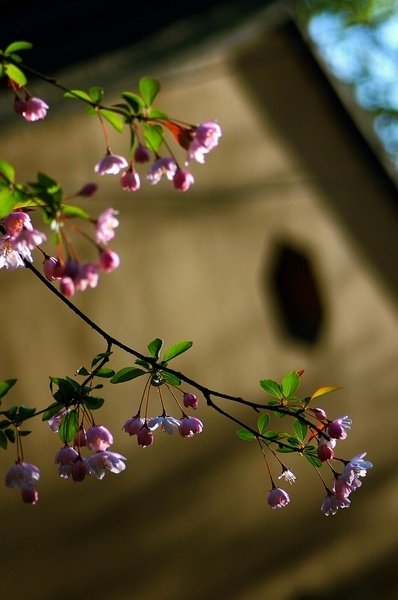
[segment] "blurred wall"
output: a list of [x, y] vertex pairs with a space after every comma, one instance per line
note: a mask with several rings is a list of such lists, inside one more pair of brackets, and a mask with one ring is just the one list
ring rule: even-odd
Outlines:
[[[365, 450], [376, 466], [352, 498], [352, 507], [328, 519], [319, 513], [324, 493], [311, 470], [296, 457], [289, 463], [298, 478], [287, 509], [271, 512], [265, 503], [269, 484], [260, 452], [236, 437], [235, 426], [201, 405], [198, 416], [206, 423], [204, 433], [190, 440], [158, 434], [154, 446], [144, 450], [120, 430], [125, 420], [136, 412], [142, 389], [140, 380], [104, 389], [108, 401], [99, 419], [116, 433], [113, 449], [129, 458], [125, 473], [77, 484], [59, 479], [53, 462], [60, 443], [44, 423], [34, 423], [34, 434], [25, 441], [25, 459], [41, 466], [40, 501], [35, 507], [23, 506], [16, 491], [4, 488], [1, 497], [3, 543], [0, 553], [0, 591], [13, 598], [78, 599], [94, 593], [97, 598], [166, 600], [212, 598], [300, 600], [332, 597], [355, 598], [396, 598], [393, 564], [398, 555], [395, 531], [398, 489], [393, 463], [394, 438], [390, 423], [398, 377], [396, 368], [397, 328], [395, 255], [397, 234], [395, 192], [336, 102], [312, 59], [291, 28], [278, 28], [225, 46], [205, 48], [145, 73], [160, 77], [164, 86], [158, 105], [172, 115], [191, 122], [217, 118], [225, 132], [218, 148], [206, 158], [206, 165], [193, 165], [196, 184], [187, 194], [177, 194], [165, 182], [134, 194], [121, 191], [116, 177], [101, 178], [99, 193], [85, 204], [95, 214], [111, 205], [120, 211], [121, 222], [113, 247], [123, 256], [120, 269], [102, 278], [98, 289], [76, 296], [76, 304], [113, 335], [142, 351], [153, 337], [194, 340], [194, 348], [174, 365], [215, 389], [256, 400], [264, 399], [257, 380], [278, 377], [293, 369], [305, 369], [302, 385], [305, 395], [321, 385], [344, 385], [344, 391], [325, 398], [324, 406], [333, 417], [349, 413], [355, 424], [340, 453], [348, 457]], [[21, 378], [6, 400], [40, 407], [51, 401], [47, 375], [69, 376], [105, 345], [28, 272], [1, 272], [2, 345], [0, 378]], [[67, 193], [94, 179], [93, 167], [105, 150], [97, 123], [77, 107], [52, 111], [44, 122], [31, 126], [16, 118], [2, 131], [1, 156], [15, 165], [20, 180], [32, 180], [37, 168], [61, 180]], [[290, 336], [274, 285], [281, 247], [303, 256], [323, 311], [314, 343]], [[128, 140], [112, 133], [112, 151], [124, 154]], [[0, 455], [2, 473], [14, 461], [13, 449]], [[130, 359], [115, 351], [114, 368], [129, 365]], [[121, 90], [131, 88], [131, 80], [119, 80]], [[296, 294], [303, 294], [298, 276]], [[253, 419], [237, 408], [239, 417]]]

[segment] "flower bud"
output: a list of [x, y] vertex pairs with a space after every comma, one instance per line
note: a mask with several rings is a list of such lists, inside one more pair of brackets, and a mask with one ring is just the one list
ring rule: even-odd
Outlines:
[[107, 272], [110, 272], [114, 270], [118, 267], [120, 263], [120, 259], [118, 254], [106, 248], [101, 250], [99, 258], [99, 264], [102, 269]]
[[76, 482], [80, 482], [83, 481], [88, 473], [87, 467], [85, 461], [84, 462], [80, 456], [71, 466], [71, 474], [72, 480]]
[[198, 399], [196, 395], [192, 393], [184, 393], [183, 398], [183, 403], [186, 408], [190, 407], [197, 410], [199, 402]]
[[154, 440], [152, 431], [145, 425], [140, 429], [140, 430], [137, 435], [137, 443], [144, 448], [149, 446], [152, 445]]
[[48, 256], [44, 259], [43, 264], [43, 269], [45, 277], [50, 281], [57, 279], [56, 272], [56, 268], [58, 264], [58, 262], [57, 258]]
[[21, 488], [21, 494], [23, 502], [25, 503], [34, 505], [38, 502], [39, 496], [38, 491], [31, 487], [25, 487]]
[[94, 195], [97, 192], [98, 186], [96, 183], [86, 183], [77, 194], [79, 196], [86, 197], [90, 197]]
[[135, 151], [134, 158], [135, 162], [139, 163], [143, 163], [147, 162], [151, 159], [151, 155], [149, 151], [146, 147], [141, 144], [140, 144]]
[[194, 182], [194, 177], [190, 172], [178, 169], [175, 174], [173, 178], [173, 183], [176, 190], [181, 191], [187, 191]]

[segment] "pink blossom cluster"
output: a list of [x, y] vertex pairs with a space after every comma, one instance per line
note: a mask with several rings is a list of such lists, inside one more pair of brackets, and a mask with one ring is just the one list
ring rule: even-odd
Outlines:
[[46, 277], [49, 281], [59, 280], [61, 293], [68, 298], [73, 297], [77, 291], [84, 291], [88, 288], [95, 288], [99, 282], [99, 271], [110, 272], [116, 269], [120, 264], [120, 258], [118, 254], [105, 246], [114, 238], [114, 230], [119, 224], [117, 217], [117, 211], [112, 208], [108, 208], [102, 212], [96, 221], [95, 235], [93, 241], [97, 248], [98, 252], [98, 261], [81, 263], [75, 258], [69, 258], [65, 261], [53, 256], [46, 255], [43, 262], [43, 270]]
[[[154, 443], [154, 437], [153, 432], [157, 430], [165, 432], [171, 436], [176, 428], [182, 437], [189, 438], [202, 432], [204, 427], [202, 421], [195, 417], [189, 416], [183, 412], [182, 417], [178, 419], [169, 415], [164, 410], [161, 415], [151, 418], [142, 418], [139, 410], [136, 415], [128, 419], [123, 426], [123, 430], [131, 436], [136, 435], [138, 446], [147, 447]], [[194, 409], [198, 408], [198, 400], [195, 394], [189, 393], [183, 393], [183, 402], [185, 407], [190, 407]]]
[[[109, 451], [109, 447], [113, 444], [113, 436], [107, 428], [101, 425], [94, 425], [85, 431], [82, 427], [76, 435], [72, 445], [65, 444], [57, 453], [55, 458], [55, 462], [58, 466], [58, 472], [61, 478], [70, 478], [74, 481], [83, 481], [87, 475], [93, 475], [100, 479], [104, 478], [106, 471], [120, 473], [126, 468], [125, 457], [117, 453]], [[49, 421], [50, 426], [52, 430], [56, 430], [56, 424], [60, 422], [65, 414], [65, 411], [61, 411]], [[85, 447], [94, 453], [87, 457], [82, 457], [81, 450]]]
[[333, 485], [333, 490], [328, 490], [327, 495], [322, 505], [321, 512], [327, 516], [336, 514], [338, 508], [345, 508], [350, 506], [350, 501], [349, 497], [352, 492], [359, 488], [362, 484], [360, 477], [365, 477], [368, 469], [372, 468], [372, 462], [364, 460], [366, 452], [354, 456], [350, 461], [344, 461], [345, 466], [341, 474], [335, 474], [335, 479]]
[[39, 498], [38, 491], [34, 488], [40, 477], [40, 470], [33, 464], [17, 461], [7, 472], [5, 478], [5, 485], [10, 488], [17, 487], [21, 489], [21, 494], [23, 502], [30, 504], [36, 504]]
[[22, 211], [13, 211], [5, 218], [4, 223], [5, 234], [0, 237], [0, 268], [5, 268], [11, 270], [25, 267], [25, 261], [33, 262], [31, 251], [46, 240], [45, 234], [35, 229], [28, 214]]
[[[216, 122], [208, 121], [194, 127], [183, 127], [171, 121], [167, 121], [162, 124], [171, 129], [177, 140], [187, 150], [186, 165], [193, 159], [200, 163], [204, 163], [204, 158], [206, 154], [216, 147], [222, 134], [220, 126]], [[120, 184], [125, 191], [136, 191], [140, 189], [141, 185], [140, 177], [135, 168], [135, 164], [149, 162], [152, 156], [149, 151], [144, 145], [138, 144], [133, 156], [129, 161], [122, 156], [113, 154], [108, 146], [106, 153], [95, 166], [95, 172], [100, 175], [117, 175], [122, 172], [120, 179]], [[146, 178], [151, 185], [156, 185], [164, 177], [173, 183], [174, 188], [178, 191], [187, 191], [194, 182], [194, 177], [190, 172], [180, 168], [174, 156], [161, 157], [155, 152], [155, 159], [148, 170]]]
[[[350, 506], [350, 501], [349, 497], [351, 493], [360, 487], [362, 483], [359, 478], [366, 476], [368, 470], [373, 466], [371, 462], [363, 460], [367, 453], [362, 453], [355, 456], [349, 461], [339, 460], [345, 464], [344, 468], [342, 472], [338, 473], [331, 467], [334, 474], [334, 478], [333, 485], [331, 490], [327, 488], [327, 494], [321, 507], [321, 512], [327, 516], [331, 515], [335, 515], [339, 508], [346, 508]], [[345, 440], [352, 425], [352, 420], [346, 415], [334, 420], [329, 420], [324, 410], [320, 408], [310, 409], [316, 418], [322, 423], [322, 427], [318, 435], [318, 447], [317, 451], [318, 457], [322, 462], [328, 462], [335, 458], [335, 448], [338, 440]]]

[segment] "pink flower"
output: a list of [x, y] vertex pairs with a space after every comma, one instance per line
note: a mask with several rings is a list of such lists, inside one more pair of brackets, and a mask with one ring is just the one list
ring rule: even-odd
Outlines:
[[[4, 267], [9, 270], [14, 270], [25, 267], [24, 261], [20, 253], [14, 249], [12, 238], [8, 235], [0, 237], [0, 269]], [[33, 261], [28, 247], [26, 247], [24, 252], [26, 260]]]
[[340, 475], [335, 479], [334, 486], [334, 491], [336, 496], [338, 500], [343, 500], [347, 499], [350, 494], [353, 490], [352, 489], [341, 475]]
[[85, 263], [79, 267], [79, 271], [77, 275], [74, 280], [75, 288], [78, 291], [84, 291], [89, 287], [93, 288], [97, 286], [99, 277], [98, 272], [98, 266], [92, 263]]
[[196, 434], [202, 433], [203, 429], [203, 423], [198, 419], [194, 417], [184, 416], [181, 420], [178, 428], [180, 435], [186, 438], [191, 437]]
[[194, 182], [194, 177], [190, 172], [178, 169], [175, 174], [173, 178], [173, 183], [176, 190], [181, 191], [187, 191]]
[[22, 488], [31, 487], [33, 488], [40, 477], [40, 470], [35, 465], [28, 463], [22, 462], [18, 462], [10, 468], [6, 474], [5, 479], [5, 483], [6, 487], [18, 487]]
[[152, 445], [154, 440], [152, 431], [150, 430], [146, 424], [140, 429], [140, 430], [137, 434], [137, 443], [144, 448], [149, 446]]
[[120, 256], [116, 253], [106, 248], [101, 250], [99, 258], [99, 265], [105, 272], [110, 272], [116, 269], [120, 264]]
[[100, 175], [111, 174], [115, 175], [128, 166], [128, 161], [123, 157], [118, 155], [114, 155], [109, 150], [106, 155], [97, 163], [94, 170]]
[[173, 433], [174, 428], [179, 427], [180, 421], [168, 415], [165, 414], [160, 416], [149, 419], [148, 426], [152, 431], [157, 429], [159, 427], [164, 431], [170, 435]]
[[128, 170], [123, 173], [120, 179], [121, 187], [122, 185], [123, 190], [130, 191], [136, 191], [140, 189], [140, 178], [137, 172], [136, 173], [131, 166]]
[[352, 421], [348, 416], [345, 416], [331, 422], [327, 428], [327, 432], [330, 437], [336, 439], [340, 439], [344, 440], [347, 436], [347, 429], [351, 429]]
[[86, 431], [86, 444], [88, 449], [94, 451], [103, 451], [107, 450], [109, 446], [113, 444], [113, 437], [110, 431], [106, 427], [102, 426], [94, 426]]
[[62, 294], [68, 298], [73, 297], [75, 292], [75, 286], [72, 278], [70, 277], [62, 277], [60, 284], [60, 290]]
[[293, 484], [294, 484], [296, 480], [296, 476], [294, 475], [292, 471], [284, 466], [281, 474], [278, 478], [279, 479], [284, 478], [288, 483]]
[[186, 408], [190, 407], [197, 410], [199, 402], [198, 399], [196, 395], [192, 393], [184, 393], [183, 398], [183, 403]]
[[38, 502], [39, 498], [39, 494], [38, 491], [31, 487], [24, 487], [22, 488], [21, 489], [21, 494], [23, 502], [26, 503], [34, 505]]
[[22, 211], [13, 211], [6, 217], [5, 222], [5, 228], [7, 232], [10, 236], [14, 238], [22, 232], [24, 228], [29, 230], [33, 229], [32, 223], [30, 218], [28, 214]]
[[169, 180], [173, 179], [176, 173], [178, 167], [176, 161], [170, 157], [158, 159], [152, 164], [148, 171], [147, 175], [147, 179], [151, 185], [157, 184], [160, 180], [164, 174]]
[[126, 421], [123, 427], [123, 430], [131, 436], [133, 435], [137, 435], [143, 426], [145, 422], [145, 420], [137, 415], [137, 416], [131, 418]]
[[339, 499], [334, 493], [329, 492], [325, 498], [321, 507], [321, 512], [326, 516], [335, 515], [339, 508], [348, 508], [350, 505], [350, 500], [347, 498], [343, 498]]
[[361, 486], [362, 482], [360, 481], [359, 477], [365, 477], [368, 469], [372, 468], [372, 463], [368, 461], [363, 460], [366, 455], [366, 452], [355, 456], [346, 464], [340, 477], [354, 490]]
[[86, 463], [89, 473], [95, 475], [99, 479], [103, 478], [107, 470], [108, 470], [114, 473], [120, 473], [127, 467], [124, 461], [128, 460], [125, 457], [117, 453], [106, 451], [99, 451], [87, 458]]
[[22, 115], [27, 122], [33, 122], [44, 119], [46, 117], [49, 107], [44, 101], [39, 98], [32, 97], [24, 101], [20, 99], [14, 102], [14, 109], [17, 113]]
[[58, 432], [60, 423], [63, 418], [69, 411], [70, 410], [66, 408], [62, 408], [48, 420], [48, 423], [50, 427], [53, 432]]
[[31, 250], [37, 246], [43, 243], [46, 239], [45, 234], [33, 228], [29, 229], [25, 229], [20, 232], [18, 236], [14, 238], [14, 248], [23, 255], [24, 253], [24, 248], [27, 246]]
[[58, 278], [56, 275], [56, 268], [58, 264], [58, 259], [54, 257], [47, 256], [44, 260], [43, 263], [43, 271], [46, 278], [50, 281], [52, 281]]
[[74, 462], [78, 459], [79, 455], [77, 451], [72, 448], [68, 446], [64, 446], [64, 447], [60, 449], [56, 455], [55, 460], [55, 464], [59, 464], [59, 470], [58, 470], [60, 477], [64, 478], [68, 478], [71, 474], [71, 469]]
[[119, 222], [116, 216], [119, 212], [112, 208], [108, 208], [100, 214], [97, 220], [96, 225], [95, 241], [99, 244], [106, 244], [114, 238], [115, 234], [114, 229], [118, 227]]
[[200, 163], [204, 164], [204, 155], [211, 151], [215, 147], [218, 145], [218, 141], [222, 134], [221, 129], [217, 123], [210, 121], [198, 125], [193, 135], [192, 141], [188, 148], [186, 163], [187, 164], [193, 159]]
[[144, 163], [149, 161], [151, 157], [151, 155], [149, 151], [146, 147], [141, 144], [139, 144], [135, 151], [134, 158], [135, 162], [140, 163]]
[[274, 487], [268, 494], [267, 501], [269, 505], [270, 505], [272, 509], [285, 507], [290, 501], [289, 495], [283, 489]]

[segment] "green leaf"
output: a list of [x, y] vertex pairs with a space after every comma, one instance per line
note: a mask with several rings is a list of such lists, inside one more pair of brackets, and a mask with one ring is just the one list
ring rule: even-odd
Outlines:
[[290, 435], [287, 439], [287, 441], [291, 446], [295, 446], [295, 447], [299, 446], [300, 442], [294, 437], [290, 437]]
[[64, 94], [64, 97], [67, 98], [78, 99], [86, 101], [90, 103], [90, 105], [93, 101], [89, 94], [88, 94], [82, 90], [70, 90]]
[[23, 86], [27, 84], [27, 79], [25, 75], [21, 69], [15, 65], [11, 64], [6, 64], [5, 66], [5, 70], [6, 74], [9, 78], [10, 79], [16, 83], [21, 86]]
[[95, 397], [91, 397], [89, 396], [85, 398], [83, 402], [86, 407], [91, 410], [95, 410], [100, 408], [104, 404], [104, 400], [103, 398]]
[[304, 423], [298, 420], [295, 420], [293, 424], [293, 428], [297, 438], [299, 442], [303, 442], [306, 436], [308, 428], [308, 426]]
[[0, 447], [4, 449], [5, 450], [7, 449], [8, 441], [6, 436], [4, 432], [5, 431], [0, 431]]
[[30, 42], [24, 41], [17, 41], [12, 43], [7, 46], [4, 52], [5, 57], [6, 56], [14, 52], [17, 52], [23, 50], [28, 50], [32, 48], [32, 44]]
[[93, 102], [97, 104], [99, 104], [100, 103], [102, 99], [104, 94], [104, 90], [99, 86], [94, 86], [89, 89], [89, 95]]
[[6, 429], [5, 428], [4, 433], [9, 441], [12, 443], [15, 443], [15, 433], [14, 429]]
[[28, 430], [19, 430], [19, 435], [22, 437], [24, 437], [32, 433], [32, 431]]
[[159, 338], [156, 338], [149, 343], [147, 347], [150, 354], [156, 360], [158, 359], [160, 351], [163, 345], [163, 340]]
[[278, 383], [272, 380], [266, 379], [260, 381], [260, 386], [269, 394], [279, 399], [282, 397], [281, 389]]
[[78, 414], [75, 410], [66, 414], [63, 418], [60, 423], [59, 430], [59, 434], [61, 441], [65, 444], [70, 444], [73, 440], [78, 430]]
[[268, 414], [266, 413], [265, 413], [259, 417], [257, 422], [258, 430], [261, 433], [263, 433], [267, 426], [269, 422], [270, 418]]
[[96, 377], [109, 378], [113, 377], [115, 375], [115, 371], [113, 369], [105, 367], [104, 367], [96, 371], [95, 375]]
[[34, 408], [28, 407], [21, 405], [20, 407], [19, 405], [18, 416], [18, 420], [21, 422], [31, 417], [36, 413], [36, 409]]
[[312, 466], [318, 467], [322, 467], [322, 462], [315, 453], [308, 453], [304, 452], [304, 455], [305, 457]]
[[341, 386], [324, 386], [319, 388], [312, 394], [311, 399], [312, 400], [326, 394], [342, 389]]
[[163, 143], [163, 128], [159, 125], [156, 124], [154, 125], [146, 123], [144, 124], [145, 132], [145, 140], [148, 148], [154, 152], [157, 152]]
[[141, 376], [145, 374], [146, 372], [136, 367], [125, 367], [117, 372], [111, 379], [109, 383], [116, 384], [128, 381]]
[[156, 118], [167, 120], [169, 120], [169, 116], [164, 112], [160, 110], [155, 108], [151, 108], [148, 113], [148, 117], [151, 118], [155, 119]]
[[162, 371], [162, 378], [172, 385], [177, 386], [181, 385], [181, 379], [179, 378], [175, 375], [166, 371]]
[[15, 171], [12, 165], [6, 162], [7, 161], [0, 160], [0, 172], [7, 178], [9, 182], [14, 183], [15, 181]]
[[192, 347], [193, 343], [192, 341], [180, 341], [170, 346], [165, 352], [163, 358], [163, 362], [167, 362], [179, 355], [185, 352]]
[[15, 206], [17, 201], [14, 194], [14, 191], [8, 188], [9, 187], [5, 187], [0, 190], [0, 217], [4, 217], [8, 215], [12, 211]]
[[86, 107], [86, 113], [91, 116], [96, 115], [97, 113], [97, 109], [94, 107], [90, 105]]
[[97, 354], [93, 359], [91, 363], [91, 368], [92, 368], [106, 357], [108, 357], [113, 353], [111, 352], [104, 352]]
[[296, 371], [292, 371], [283, 377], [281, 384], [283, 394], [285, 398], [289, 398], [295, 393], [299, 386], [300, 380], [298, 375]]
[[245, 441], [252, 441], [256, 439], [256, 436], [250, 431], [244, 428], [240, 429], [236, 432], [236, 433], [239, 438]]
[[139, 365], [143, 367], [147, 370], [149, 370], [153, 367], [147, 361], [139, 359], [138, 358], [135, 362], [135, 364]]
[[274, 431], [273, 431], [269, 430], [271, 431], [267, 431], [261, 435], [267, 439], [275, 439], [279, 438], [279, 433]]
[[142, 77], [139, 82], [139, 89], [142, 96], [147, 106], [151, 105], [158, 94], [160, 90], [160, 83], [155, 79], [148, 77]]
[[275, 449], [281, 453], [287, 453], [296, 452], [298, 448], [285, 446], [281, 446]]
[[124, 125], [125, 123], [124, 118], [112, 111], [107, 109], [101, 109], [100, 112], [103, 117], [114, 127], [114, 129], [120, 133], [123, 131]]
[[89, 371], [84, 367], [80, 367], [76, 372], [76, 375], [86, 376], [90, 375]]
[[43, 414], [42, 417], [42, 421], [47, 421], [50, 419], [64, 407], [58, 402], [54, 402], [56, 403], [51, 404]]
[[17, 381], [17, 379], [9, 379], [1, 381], [0, 382], [0, 398], [4, 397]]
[[141, 97], [136, 94], [129, 92], [123, 92], [121, 95], [124, 100], [128, 103], [131, 108], [133, 113], [136, 115], [142, 114], [145, 109], [145, 104]]
[[71, 205], [63, 205], [61, 206], [62, 214], [65, 215], [69, 217], [77, 217], [82, 218], [88, 220], [90, 219], [90, 215], [80, 207]]
[[0, 421], [0, 430], [4, 429], [11, 425], [11, 423], [8, 419], [4, 419]]

